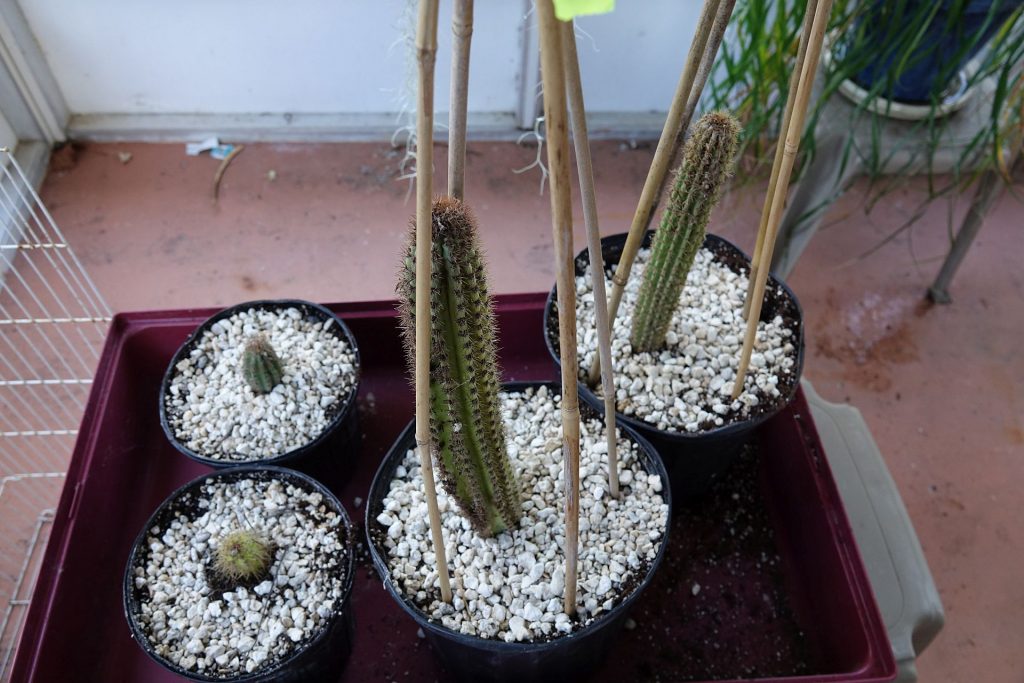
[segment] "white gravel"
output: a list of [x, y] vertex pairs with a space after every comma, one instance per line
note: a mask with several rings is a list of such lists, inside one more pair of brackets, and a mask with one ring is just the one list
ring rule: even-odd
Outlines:
[[564, 567], [563, 469], [561, 448], [560, 397], [543, 388], [512, 394], [500, 394], [508, 432], [508, 449], [523, 492], [523, 516], [518, 528], [489, 539], [477, 536], [438, 484], [438, 498], [455, 596], [451, 606], [440, 602], [436, 559], [432, 548], [418, 455], [410, 449], [392, 482], [377, 522], [387, 529], [384, 543], [391, 574], [398, 589], [414, 600], [432, 619], [457, 632], [513, 642], [549, 639], [579, 628], [623, 599], [621, 588], [644, 580], [647, 567], [656, 556], [666, 529], [668, 509], [660, 494], [664, 483], [655, 475], [648, 476], [638, 460], [636, 444], [621, 436], [618, 443], [623, 499], [614, 501], [607, 494], [607, 457], [602, 423], [592, 418], [581, 423], [579, 583], [577, 594], [579, 622], [563, 613]]
[[[281, 455], [314, 441], [328, 425], [357, 379], [354, 353], [345, 340], [332, 332], [333, 318], [325, 321], [307, 320], [299, 308], [289, 308], [278, 311], [251, 309], [237, 313], [216, 323], [202, 335], [188, 356], [179, 362], [165, 398], [168, 418], [176, 437], [192, 451], [211, 459], [247, 462]], [[265, 395], [255, 394], [242, 377], [240, 362], [247, 339], [258, 333], [264, 333], [282, 361], [284, 374], [281, 384]]]
[[[166, 528], [151, 527], [146, 542], [148, 546], [133, 569], [136, 588], [143, 589], [138, 620], [158, 654], [187, 670], [211, 676], [228, 676], [268, 666], [315, 636], [331, 617], [342, 592], [345, 569], [344, 527], [338, 514], [325, 505], [321, 494], [278, 480], [244, 478], [233, 482], [215, 481], [204, 485], [194, 513], [179, 512]], [[232, 531], [252, 528], [277, 546], [270, 574], [274, 577], [250, 589], [241, 588], [219, 594], [206, 583], [205, 565], [221, 539]]]
[[[618, 412], [635, 417], [663, 430], [695, 432], [725, 424], [727, 418], [745, 418], [757, 404], [778, 399], [780, 380], [795, 371], [796, 354], [793, 333], [778, 315], [768, 323], [760, 322], [743, 392], [736, 401], [730, 401], [746, 327], [741, 311], [748, 283], [747, 275], [738, 275], [704, 248], [698, 252], [667, 334], [665, 348], [658, 352], [634, 353], [629, 340], [633, 313], [650, 249], [639, 250], [613, 327], [612, 350]], [[597, 353], [594, 301], [588, 268], [587, 276], [576, 277], [579, 366], [583, 378]]]

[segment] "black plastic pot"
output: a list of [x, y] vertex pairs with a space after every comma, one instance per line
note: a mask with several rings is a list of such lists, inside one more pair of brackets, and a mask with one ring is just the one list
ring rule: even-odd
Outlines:
[[[142, 528], [132, 546], [126, 567], [123, 585], [123, 601], [125, 614], [133, 638], [144, 652], [165, 669], [191, 681], [231, 683], [293, 683], [338, 680], [351, 651], [354, 634], [354, 620], [350, 599], [354, 577], [355, 536], [352, 523], [343, 506], [327, 487], [305, 474], [280, 467], [244, 466], [219, 471], [200, 477], [179, 488], [164, 500]], [[251, 477], [285, 480], [292, 484], [322, 494], [325, 504], [340, 516], [345, 537], [346, 555], [342, 593], [328, 622], [310, 641], [301, 644], [286, 657], [264, 668], [232, 677], [207, 676], [187, 671], [156, 653], [137, 620], [141, 590], [135, 587], [133, 570], [140, 553], [146, 552], [147, 532], [154, 526], [165, 526], [186, 506], [179, 501], [187, 494], [195, 494], [190, 503], [195, 504], [201, 486], [211, 480], [230, 481]]]
[[[236, 467], [240, 465], [267, 465], [292, 467], [312, 474], [332, 485], [341, 483], [338, 479], [339, 472], [347, 471], [356, 454], [359, 439], [357, 398], [361, 368], [360, 354], [355, 338], [342, 319], [323, 306], [303, 300], [259, 300], [242, 303], [220, 311], [203, 322], [186, 340], [172, 358], [161, 382], [159, 401], [160, 423], [168, 439], [177, 450], [193, 460], [214, 468]], [[357, 377], [350, 391], [333, 407], [336, 411], [325, 429], [314, 439], [305, 445], [273, 457], [248, 461], [223, 460], [208, 457], [185, 446], [176, 436], [168, 418], [165, 397], [176, 371], [175, 366], [188, 355], [204, 333], [216, 322], [248, 309], [267, 310], [279, 310], [296, 307], [307, 317], [320, 321], [333, 320], [334, 324], [327, 330], [345, 341], [354, 353]]]
[[[716, 477], [722, 474], [741, 452], [744, 445], [750, 441], [756, 429], [783, 409], [795, 396], [801, 375], [804, 355], [804, 330], [801, 309], [794, 293], [783, 283], [771, 275], [760, 319], [767, 321], [778, 315], [795, 321], [797, 357], [793, 375], [784, 385], [780, 383], [783, 399], [772, 410], [748, 419], [695, 433], [661, 430], [637, 417], [616, 413], [617, 420], [631, 428], [651, 442], [663, 458], [668, 472], [673, 495], [677, 503], [698, 497], [707, 492]], [[748, 274], [750, 259], [742, 250], [723, 238], [708, 233], [703, 247], [709, 249], [743, 272]], [[549, 352], [560, 367], [559, 339], [556, 290], [552, 288], [546, 304], [544, 336]], [[606, 274], [610, 277], [621, 256], [626, 237], [625, 233], [602, 238], [602, 249]], [[579, 384], [580, 394], [584, 401], [603, 414], [604, 401], [582, 380]], [[583, 249], [574, 259], [576, 276], [589, 272], [589, 252]], [[643, 242], [644, 247], [649, 247], [654, 233], [648, 230]]]
[[[450, 673], [461, 681], [508, 681], [517, 683], [541, 681], [576, 681], [599, 665], [624, 623], [632, 604], [649, 584], [663, 557], [668, 537], [672, 503], [669, 487], [663, 487], [662, 494], [670, 512], [661, 546], [642, 581], [611, 610], [577, 631], [543, 642], [507, 642], [461, 634], [432, 621], [398, 590], [392, 582], [381, 540], [385, 532], [375, 520], [383, 510], [383, 501], [397, 468], [409, 450], [415, 447], [415, 420], [400, 435], [377, 470], [367, 499], [366, 524], [368, 543], [374, 565], [390, 595], [419, 625]], [[667, 475], [664, 465], [652, 446], [632, 430], [620, 424], [621, 431], [640, 446], [639, 453], [647, 472], [660, 475], [664, 482]], [[511, 382], [503, 385], [503, 390], [512, 391], [547, 386], [551, 391], [560, 392], [560, 384], [548, 382]], [[603, 419], [585, 404], [581, 404], [581, 417]]]

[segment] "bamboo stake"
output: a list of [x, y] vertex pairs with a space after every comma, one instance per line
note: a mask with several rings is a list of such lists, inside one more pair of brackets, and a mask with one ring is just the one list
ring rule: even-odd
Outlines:
[[440, 516], [437, 502], [430, 448], [430, 435], [429, 364], [431, 327], [430, 294], [432, 222], [431, 206], [432, 194], [432, 171], [434, 76], [438, 6], [438, 0], [420, 0], [416, 41], [419, 76], [419, 92], [417, 116], [416, 171], [416, 271], [415, 395], [416, 424], [415, 437], [420, 461], [434, 550], [437, 562], [442, 599], [450, 604], [452, 596]]
[[[721, 0], [701, 61], [699, 65], [692, 90], [687, 104], [686, 121], [691, 120], [712, 70], [737, 0]], [[677, 142], [676, 148], [681, 147], [682, 137], [685, 137], [686, 129], [681, 131], [681, 137]]]
[[[791, 76], [787, 98], [766, 196], [773, 197], [777, 183], [785, 146], [783, 137], [789, 128], [798, 87], [799, 79]], [[748, 285], [743, 310], [744, 319], [748, 318], [755, 282], [758, 277], [760, 259], [769, 217], [771, 202], [766, 200], [763, 208], [752, 259]], [[815, 0], [808, 0], [793, 74], [800, 74], [805, 59], [807, 46], [812, 28]]]
[[766, 199], [771, 205], [767, 227], [763, 244], [755, 290], [752, 297], [743, 347], [731, 399], [736, 400], [743, 391], [746, 374], [754, 344], [773, 252], [792, 171], [802, 134], [804, 121], [817, 68], [825, 32], [834, 0], [809, 0], [809, 4], [814, 3], [814, 17], [804, 62], [800, 71], [793, 74], [794, 79], [799, 73], [799, 83], [791, 119], [784, 138], [785, 146], [776, 185]]
[[582, 88], [573, 22], [562, 22], [562, 47], [567, 86], [567, 91], [580, 189], [583, 201], [583, 212], [587, 235], [590, 260], [590, 271], [593, 287], [603, 396], [604, 400], [608, 461], [608, 476], [609, 496], [619, 498], [617, 443], [615, 424], [615, 394], [611, 356], [611, 327], [609, 323], [599, 222], [597, 217], [596, 196]]
[[562, 392], [561, 413], [562, 419], [565, 495], [565, 545], [566, 563], [563, 608], [566, 614], [575, 615], [576, 607], [579, 518], [579, 418], [577, 383], [577, 352], [571, 197], [569, 183], [569, 155], [565, 76], [559, 23], [555, 17], [552, 0], [538, 0], [536, 5], [540, 32], [541, 60], [545, 121], [548, 143], [547, 157], [550, 171], [552, 226], [556, 264], [562, 371]]
[[455, 0], [452, 23], [453, 43], [449, 118], [448, 195], [463, 200], [465, 169], [468, 96], [468, 85], [471, 39], [473, 30], [473, 0]]
[[[613, 324], [616, 317], [625, 285], [628, 280], [632, 266], [657, 203], [657, 196], [668, 171], [680, 132], [688, 128], [689, 122], [685, 114], [699, 63], [702, 57], [721, 0], [705, 0], [699, 20], [675, 94], [645, 182], [617, 268], [613, 277], [609, 307], [609, 325]], [[588, 372], [588, 384], [596, 384], [600, 371], [600, 355], [598, 355]]]

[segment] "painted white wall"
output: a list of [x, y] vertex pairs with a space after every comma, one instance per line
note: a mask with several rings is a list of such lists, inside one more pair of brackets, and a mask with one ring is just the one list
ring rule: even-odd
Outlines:
[[[378, 114], [395, 112], [412, 103], [415, 90], [415, 63], [403, 35], [411, 42], [415, 26], [416, 0], [28, 0], [17, 0], [73, 115], [224, 114]], [[580, 19], [579, 51], [588, 111], [625, 114], [664, 112], [668, 108], [699, 13], [698, 0], [620, 0], [615, 13]], [[527, 0], [480, 0], [476, 1], [469, 105], [471, 114], [514, 114], [520, 101], [522, 82], [529, 82], [523, 46], [525, 26], [537, 30]], [[441, 113], [448, 109], [451, 0], [441, 0], [435, 107]]]
[[618, 0], [615, 11], [609, 14], [581, 17], [577, 23], [577, 45], [587, 110], [594, 112], [629, 112], [668, 111], [696, 26], [702, 3], [695, 0]]
[[[364, 113], [397, 111], [407, 76], [407, 48], [400, 37], [414, 35], [416, 3], [403, 0], [181, 0], [19, 0], [72, 113]], [[469, 108], [479, 112], [512, 111], [517, 101], [523, 4], [517, 0], [485, 0], [476, 4]], [[439, 109], [446, 109], [451, 32], [446, 21], [451, 14], [450, 0], [442, 1], [436, 86]]]

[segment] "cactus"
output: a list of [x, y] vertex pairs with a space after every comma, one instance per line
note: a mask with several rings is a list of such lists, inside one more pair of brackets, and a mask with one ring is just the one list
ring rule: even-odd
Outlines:
[[684, 149], [684, 158], [677, 172], [669, 202], [655, 236], [634, 310], [630, 341], [634, 352], [655, 350], [662, 345], [696, 254], [703, 243], [711, 211], [720, 199], [724, 184], [731, 172], [737, 149], [740, 125], [732, 115], [724, 112], [712, 112], [703, 116], [697, 123]]
[[264, 334], [258, 334], [249, 338], [242, 354], [241, 364], [244, 379], [256, 394], [266, 394], [271, 392], [275, 386], [281, 383], [283, 374], [282, 362]]
[[270, 577], [270, 568], [274, 553], [273, 546], [254, 531], [238, 530], [230, 533], [223, 537], [213, 554], [212, 561], [209, 568], [212, 574], [209, 581], [215, 588], [228, 589], [241, 586], [250, 587], [257, 585]]
[[[521, 516], [521, 496], [506, 448], [506, 438], [498, 399], [499, 373], [496, 360], [495, 323], [474, 217], [458, 199], [443, 197], [435, 201], [432, 209], [430, 398], [431, 402], [431, 444], [443, 487], [480, 535], [491, 536], [517, 524]], [[410, 368], [414, 368], [415, 328], [415, 231], [413, 227], [396, 289]]]

